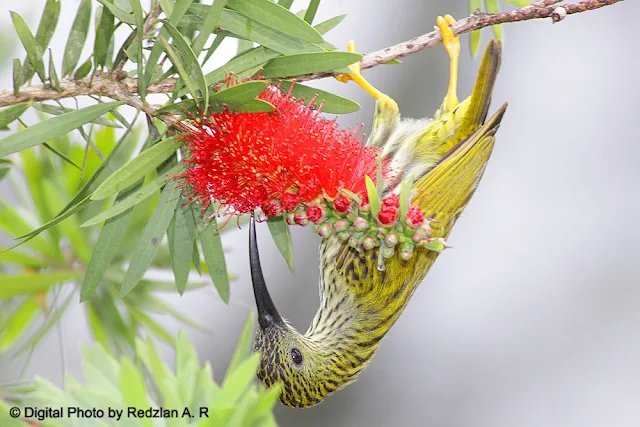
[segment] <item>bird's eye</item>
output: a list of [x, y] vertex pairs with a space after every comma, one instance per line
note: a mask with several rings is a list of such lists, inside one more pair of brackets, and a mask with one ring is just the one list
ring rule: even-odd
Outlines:
[[293, 363], [297, 366], [301, 365], [303, 361], [303, 356], [300, 350], [296, 348], [292, 348], [291, 351], [291, 355]]

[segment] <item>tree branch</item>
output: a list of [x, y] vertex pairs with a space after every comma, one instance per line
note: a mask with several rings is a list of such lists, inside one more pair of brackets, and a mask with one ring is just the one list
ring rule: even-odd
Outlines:
[[[0, 107], [31, 101], [53, 100], [83, 95], [103, 96], [122, 101], [131, 106], [148, 114], [153, 114], [159, 107], [146, 104], [137, 96], [137, 79], [126, 78], [121, 81], [112, 80], [106, 75], [76, 81], [67, 79], [60, 81], [60, 90], [54, 90], [48, 85], [33, 86], [20, 89], [19, 97], [14, 96], [13, 90], [0, 90]], [[487, 13], [478, 13], [457, 22], [452, 28], [454, 34], [462, 34], [497, 24], [547, 18], [551, 18], [556, 22], [568, 15], [584, 12], [615, 4], [623, 0], [586, 0], [576, 4], [555, 5], [559, 1], [541, 0], [519, 9], [495, 14]], [[412, 54], [433, 46], [442, 41], [439, 29], [407, 41], [365, 55], [361, 61], [361, 69], [367, 69]], [[176, 79], [170, 78], [146, 88], [148, 93], [168, 93], [173, 90]], [[336, 73], [325, 72], [289, 77], [299, 82], [335, 76]]]

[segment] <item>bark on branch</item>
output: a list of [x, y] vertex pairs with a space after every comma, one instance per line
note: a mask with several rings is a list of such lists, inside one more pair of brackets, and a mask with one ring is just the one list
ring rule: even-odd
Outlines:
[[[102, 96], [121, 101], [148, 114], [153, 114], [159, 107], [143, 103], [137, 93], [137, 79], [129, 78], [119, 81], [105, 75], [76, 81], [67, 79], [60, 81], [60, 90], [55, 90], [46, 85], [33, 86], [21, 88], [18, 97], [14, 96], [13, 90], [0, 90], [0, 107], [31, 101], [53, 100], [84, 95]], [[565, 16], [588, 11], [615, 4], [623, 0], [586, 0], [578, 3], [556, 5], [560, 1], [546, 0], [534, 1], [531, 5], [516, 10], [494, 14], [490, 13], [476, 13], [457, 22], [453, 27], [454, 34], [462, 34], [497, 24], [516, 22], [537, 19], [551, 18], [555, 22], [562, 20]], [[442, 41], [439, 29], [406, 41], [365, 55], [361, 61], [361, 69], [367, 69], [389, 61], [407, 56], [433, 46]], [[172, 92], [176, 79], [170, 78], [146, 88], [148, 93], [168, 93]], [[299, 76], [288, 77], [299, 82], [334, 76], [336, 74], [323, 72]]]

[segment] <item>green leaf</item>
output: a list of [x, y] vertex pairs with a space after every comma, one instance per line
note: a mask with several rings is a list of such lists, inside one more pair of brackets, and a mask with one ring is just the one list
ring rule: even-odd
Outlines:
[[73, 76], [74, 81], [75, 80], [80, 80], [87, 76], [90, 72], [92, 67], [92, 59], [90, 56], [76, 71]]
[[368, 198], [371, 209], [371, 213], [374, 218], [379, 214], [381, 204], [379, 195], [375, 185], [372, 180], [368, 175], [365, 175], [365, 181], [367, 193]]
[[[120, 368], [120, 387], [124, 399], [124, 403], [127, 407], [140, 408], [150, 408], [152, 406], [146, 395], [146, 388], [144, 380], [141, 374], [129, 359], [122, 357]], [[143, 417], [138, 419], [139, 423], [146, 427], [152, 427], [152, 418]]]
[[[289, 36], [267, 27], [236, 12], [228, 9], [223, 9], [218, 22], [218, 26], [234, 34], [239, 38], [250, 40], [270, 49], [283, 54], [292, 54], [304, 52], [320, 52], [325, 50], [314, 44], [306, 42], [300, 39]], [[185, 16], [178, 26], [190, 29], [199, 29], [209, 6], [197, 4], [194, 4], [189, 8], [190, 14]]]
[[[318, 105], [322, 102], [322, 111], [326, 113], [337, 114], [345, 114], [354, 112], [360, 109], [360, 104], [350, 99], [321, 90], [316, 88], [307, 86], [297, 83], [295, 83], [291, 92], [292, 96], [303, 99], [307, 102], [311, 102], [315, 95], [316, 99], [315, 104]], [[288, 81], [281, 81], [280, 84], [283, 91], [287, 92], [291, 89], [292, 82]]]
[[196, 376], [199, 370], [199, 363], [198, 358], [192, 344], [184, 331], [180, 329], [176, 343], [176, 375], [178, 382], [178, 389], [181, 400], [186, 407], [191, 406], [195, 396], [197, 379]]
[[[39, 111], [52, 115], [59, 115], [73, 111], [78, 111], [74, 109], [56, 105], [45, 104], [43, 103], [37, 102], [33, 104], [33, 107]], [[117, 128], [121, 128], [121, 126], [117, 123], [104, 117], [97, 117], [93, 122], [93, 123], [105, 126]]]
[[199, 236], [205, 261], [214, 284], [222, 300], [228, 304], [230, 294], [229, 287], [229, 280], [224, 253], [219, 232], [216, 230], [217, 222], [214, 217], [207, 221], [203, 218], [201, 213], [192, 207], [192, 212], [199, 231]]
[[44, 53], [38, 42], [29, 29], [22, 17], [18, 14], [12, 11], [10, 11], [11, 16], [14, 26], [23, 46], [26, 50], [29, 62], [38, 74], [42, 82], [46, 82], [45, 70], [44, 63], [42, 59], [43, 53]]
[[182, 295], [186, 287], [190, 270], [193, 249], [195, 238], [195, 226], [193, 218], [189, 208], [182, 207], [178, 206], [175, 213], [174, 220], [168, 231], [168, 241], [175, 281], [177, 290]]
[[77, 64], [86, 41], [91, 17], [91, 0], [81, 0], [74, 20], [71, 29], [65, 48], [62, 64], [62, 75], [67, 76], [71, 75]]
[[270, 60], [263, 68], [262, 76], [267, 78], [272, 77], [282, 77], [308, 74], [316, 72], [329, 71], [347, 66], [357, 62], [363, 57], [359, 54], [346, 52], [316, 52], [312, 53], [302, 53], [298, 54], [281, 56]]
[[160, 245], [181, 198], [181, 188], [178, 187], [177, 181], [170, 181], [165, 187], [163, 191], [156, 207], [150, 217], [143, 231], [132, 257], [129, 267], [122, 283], [121, 294], [122, 297], [126, 296], [136, 285], [140, 280], [151, 263]]
[[[174, 46], [181, 59], [174, 55], [171, 59], [174, 66], [178, 69], [181, 78], [185, 83], [189, 89], [194, 99], [197, 99], [197, 95], [198, 89], [203, 98], [204, 110], [205, 114], [208, 107], [208, 88], [204, 74], [198, 62], [198, 58], [180, 32], [168, 21], [164, 21], [164, 27], [172, 37]], [[171, 57], [169, 46], [165, 46], [167, 52]]]
[[324, 42], [323, 38], [314, 28], [309, 25], [309, 21], [303, 20], [287, 9], [279, 5], [268, 0], [227, 0], [227, 6], [244, 16], [276, 31], [310, 43], [320, 43]]
[[[133, 10], [133, 14], [135, 18], [136, 30], [137, 39], [136, 39], [134, 48], [135, 50], [135, 56], [137, 59], [137, 75], [141, 77], [144, 75], [143, 56], [144, 23], [143, 12], [140, 0], [130, 0], [131, 5]], [[138, 92], [142, 100], [144, 101], [146, 93], [146, 79], [143, 78], [138, 78]]]
[[32, 105], [31, 102], [25, 102], [23, 103], [17, 104], [4, 109], [0, 111], [0, 128], [3, 128], [17, 119]]
[[[498, 1], [496, 0], [485, 0], [486, 8], [487, 12], [494, 13], [499, 13], [499, 8]], [[502, 40], [502, 29], [499, 23], [498, 25], [492, 25], [494, 34], [498, 40]]]
[[236, 346], [234, 353], [227, 369], [227, 372], [231, 372], [238, 368], [241, 362], [247, 358], [252, 348], [252, 338], [255, 321], [255, 315], [253, 311], [249, 312], [249, 313], [239, 337]]
[[[50, 42], [58, 22], [60, 10], [60, 0], [46, 0], [42, 15], [36, 33], [35, 38], [43, 54]], [[25, 81], [31, 80], [34, 70], [28, 59], [27, 61], [26, 59], [23, 71], [24, 72], [23, 79]]]
[[[196, 56], [200, 54], [209, 36], [213, 33], [222, 11], [228, 0], [215, 0], [213, 4], [209, 8], [203, 20], [202, 25], [199, 30], [199, 35], [192, 45], [192, 50]], [[206, 60], [202, 63], [206, 62]]]
[[412, 174], [409, 178], [402, 180], [401, 184], [401, 188], [399, 196], [399, 216], [402, 220], [405, 218], [409, 208], [410, 201], [411, 195], [411, 191], [413, 187], [413, 183], [414, 179]]
[[58, 284], [66, 281], [78, 279], [83, 273], [79, 270], [57, 270], [59, 271], [41, 272], [34, 274], [0, 275], [0, 299], [4, 299], [13, 298], [17, 296], [30, 294], [36, 291], [46, 291]]
[[260, 66], [270, 60], [281, 55], [277, 52], [263, 47], [258, 47], [245, 52], [235, 57], [219, 68], [209, 73], [205, 76], [207, 84], [211, 85], [223, 80], [228, 73], [232, 73], [237, 76], [242, 76], [246, 70]]
[[99, 19], [96, 28], [96, 34], [94, 44], [94, 49], [93, 54], [95, 67], [104, 66], [107, 62], [107, 54], [110, 42], [114, 32], [114, 15], [111, 11], [115, 6], [106, 0], [99, 0], [104, 6], [98, 11]]
[[321, 0], [311, 0], [309, 6], [306, 11], [304, 18], [304, 19], [307, 23], [312, 24], [313, 20], [315, 17], [320, 1]]
[[24, 266], [34, 268], [39, 268], [45, 265], [44, 261], [25, 254], [18, 251], [17, 249], [7, 250], [7, 248], [0, 246], [0, 262], [5, 263], [10, 263]]
[[43, 52], [48, 47], [56, 28], [58, 22], [60, 11], [60, 0], [46, 0], [46, 1], [42, 16], [35, 36]]
[[[32, 229], [32, 225], [26, 221], [24, 213], [13, 209], [11, 206], [0, 201], [0, 227], [13, 236], [17, 234], [26, 233]], [[50, 240], [46, 239], [42, 236], [38, 236], [29, 242], [28, 246], [41, 254], [56, 260], [60, 260], [60, 255], [57, 247], [54, 246]], [[3, 252], [11, 250], [11, 248], [3, 251]]]
[[83, 302], [93, 297], [96, 293], [97, 286], [103, 279], [104, 273], [110, 265], [117, 252], [131, 216], [131, 210], [108, 220], [103, 227], [97, 240], [94, 246], [95, 247], [87, 267], [82, 286], [80, 296], [80, 302]]
[[53, 89], [60, 90], [60, 84], [58, 76], [53, 62], [53, 58], [52, 53], [50, 48], [49, 51], [49, 78], [51, 86]]
[[19, 306], [11, 312], [7, 324], [2, 326], [0, 334], [0, 353], [6, 350], [19, 339], [22, 334], [27, 331], [39, 308], [37, 303], [36, 296], [33, 294], [27, 297]]
[[279, 0], [278, 4], [283, 7], [287, 9], [291, 9], [290, 8], [293, 2], [293, 0]]
[[279, 251], [285, 259], [290, 270], [292, 273], [294, 270], [294, 256], [289, 226], [282, 215], [277, 217], [269, 217], [267, 221], [268, 228]]
[[260, 363], [261, 357], [260, 353], [253, 353], [253, 354], [240, 363], [234, 370], [227, 373], [222, 386], [221, 401], [217, 402], [220, 408], [230, 406], [236, 403], [243, 393], [252, 382], [254, 380], [255, 374]]
[[116, 102], [102, 103], [64, 114], [36, 124], [28, 128], [4, 138], [0, 142], [0, 157], [2, 157], [24, 150], [65, 134], [83, 125], [92, 121], [122, 104], [121, 100]]
[[322, 22], [314, 26], [314, 27], [319, 33], [324, 35], [335, 27], [342, 22], [347, 15], [346, 14], [342, 15], [339, 15]]
[[12, 165], [14, 164], [10, 161], [5, 159], [0, 159], [0, 181], [2, 181], [11, 170]]
[[[163, 3], [163, 9], [166, 15], [169, 16], [169, 21], [172, 25], [177, 26], [177, 24], [187, 11], [193, 0], [177, 0], [175, 3], [175, 7], [171, 10], [166, 10]], [[147, 64], [157, 64], [163, 51], [164, 43], [155, 43], [147, 60]], [[147, 80], [147, 84], [150, 84], [153, 76], [154, 70], [154, 66], [147, 66], [144, 78]], [[166, 28], [162, 28], [157, 38], [168, 39], [168, 34]], [[195, 30], [200, 29], [197, 26]]]
[[17, 97], [19, 96], [19, 89], [23, 83], [22, 75], [23, 77], [23, 71], [21, 63], [19, 59], [15, 58], [13, 60], [13, 84], [14, 96]]
[[122, 199], [118, 198], [118, 202], [108, 209], [98, 214], [81, 224], [80, 227], [87, 227], [96, 225], [116, 216], [123, 212], [128, 210], [152, 196], [167, 183], [167, 176], [179, 174], [184, 170], [183, 164], [178, 164], [168, 171], [142, 187], [131, 193]]
[[117, 17], [121, 21], [127, 24], [135, 25], [136, 23], [134, 16], [131, 12], [123, 9], [109, 0], [96, 0], [99, 2], [109, 11], [111, 15]]
[[172, 138], [168, 138], [143, 151], [139, 155], [128, 162], [107, 178], [94, 192], [91, 196], [91, 200], [103, 200], [127, 188], [146, 176], [150, 172], [154, 170], [159, 166], [170, 156], [175, 153], [176, 150], [182, 143]]

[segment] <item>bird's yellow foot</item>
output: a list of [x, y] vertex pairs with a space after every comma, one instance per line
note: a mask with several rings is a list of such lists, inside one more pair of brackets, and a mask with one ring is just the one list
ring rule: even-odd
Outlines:
[[456, 22], [454, 18], [450, 15], [444, 15], [446, 17], [438, 16], [436, 21], [437, 25], [441, 32], [443, 44], [450, 58], [450, 78], [448, 90], [443, 102], [443, 108], [447, 111], [451, 111], [458, 105], [457, 90], [458, 61], [460, 50], [460, 44], [458, 36], [455, 36], [450, 26], [454, 25]]
[[[352, 79], [355, 82], [360, 86], [375, 99], [378, 100], [386, 96], [369, 83], [361, 74], [360, 62], [353, 64], [348, 67], [352, 72], [349, 74], [342, 74], [335, 77], [338, 81], [345, 83]], [[355, 41], [349, 41], [347, 48], [348, 52], [355, 53]]]

